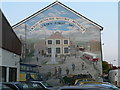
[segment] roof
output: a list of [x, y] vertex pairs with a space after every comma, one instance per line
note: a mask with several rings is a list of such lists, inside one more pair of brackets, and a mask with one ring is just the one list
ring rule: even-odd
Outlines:
[[41, 10], [32, 15], [18, 23], [12, 26], [12, 28], [14, 28], [22, 24], [28, 20], [34, 17], [35, 16], [39, 15], [38, 14], [43, 12], [51, 7], [56, 4], [58, 4], [63, 7], [75, 14], [80, 17], [86, 20], [99, 28], [101, 29], [99, 30], [103, 30], [103, 27], [94, 22], [80, 14], [70, 8], [63, 4], [57, 1], [54, 2]]
[[61, 34], [63, 33], [57, 32], [54, 33], [49, 37], [46, 39], [67, 39]]
[[2, 15], [0, 15], [2, 20], [1, 25], [2, 28], [0, 28], [0, 34], [3, 34], [1, 35], [0, 36], [2, 36], [0, 39], [1, 39], [0, 42], [0, 46], [1, 48], [14, 53], [18, 55], [21, 55], [21, 49], [22, 45], [21, 42], [15, 33], [7, 20], [1, 10], [0, 9], [0, 14]]

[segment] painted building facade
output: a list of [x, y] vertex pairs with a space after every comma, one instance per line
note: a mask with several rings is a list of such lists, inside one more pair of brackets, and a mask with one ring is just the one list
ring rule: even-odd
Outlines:
[[50, 37], [49, 36], [46, 40], [47, 54], [49, 54], [51, 55], [51, 52], [54, 46], [56, 53], [56, 55], [69, 55], [70, 54], [69, 49], [70, 44], [69, 41], [70, 43], [69, 39], [66, 38], [62, 36], [62, 33], [58, 32], [53, 33]]
[[[42, 65], [41, 69], [45, 70], [39, 73], [46, 73], [50, 71], [54, 74], [54, 67], [58, 65], [59, 65], [64, 68], [63, 69], [62, 75], [65, 75], [65, 69], [67, 65], [70, 70], [70, 74], [75, 74], [88, 73], [88, 72], [94, 77], [92, 78], [96, 78], [102, 75], [102, 57], [101, 36], [101, 30], [103, 30], [103, 27], [90, 20], [82, 15], [71, 9], [65, 5], [57, 1], [39, 11], [27, 18], [13, 26], [13, 28], [18, 37], [22, 39], [20, 40], [26, 43], [25, 44], [24, 46], [23, 44], [22, 55], [27, 57], [25, 58], [28, 59], [32, 61], [39, 61], [41, 66]], [[76, 70], [75, 72], [71, 71], [71, 66], [72, 62], [76, 64]], [[90, 53], [89, 58], [85, 58], [84, 56], [84, 52]], [[94, 62], [93, 59], [94, 56], [90, 56], [93, 55], [97, 55], [97, 62]], [[83, 62], [86, 68], [85, 70], [80, 69], [82, 68], [82, 64]], [[46, 63], [51, 61], [52, 62], [57, 62], [57, 64], [54, 63], [49, 65]], [[61, 57], [56, 57], [56, 55], [59, 55], [62, 54], [64, 55]], [[47, 56], [50, 55], [51, 57]]]

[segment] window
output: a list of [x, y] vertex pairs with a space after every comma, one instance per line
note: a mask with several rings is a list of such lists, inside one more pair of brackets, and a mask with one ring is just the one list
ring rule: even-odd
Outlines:
[[48, 53], [51, 53], [51, 48], [48, 48]]
[[64, 48], [64, 53], [68, 53], [68, 48]]
[[64, 44], [68, 44], [68, 40], [64, 40]]
[[0, 66], [0, 82], [6, 82], [6, 75], [7, 73], [6, 72], [7, 68], [2, 66]]
[[52, 44], [52, 40], [48, 40], [48, 44]]
[[60, 44], [60, 40], [56, 40], [56, 44]]
[[18, 80], [17, 79], [17, 68], [14, 68], [10, 67], [9, 70], [9, 80], [10, 82]]
[[20, 71], [25, 70], [23, 65], [20, 65]]
[[42, 88], [39, 84], [35, 83], [34, 82], [32, 86], [35, 88]]
[[60, 48], [56, 48], [56, 53], [60, 53]]

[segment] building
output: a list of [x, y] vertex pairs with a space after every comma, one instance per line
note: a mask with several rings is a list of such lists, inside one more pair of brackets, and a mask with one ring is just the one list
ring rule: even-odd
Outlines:
[[1, 38], [0, 43], [0, 81], [6, 82], [13, 81], [19, 81], [20, 69], [20, 63], [21, 47], [21, 43], [17, 36], [16, 35], [12, 28], [3, 14], [1, 10], [0, 13], [0, 17], [2, 21], [0, 25], [3, 25], [1, 26], [0, 27], [0, 40]]
[[46, 52], [46, 47], [45, 40], [42, 40], [38, 42], [39, 43], [34, 44], [34, 48], [36, 52], [35, 55], [40, 56], [44, 56]]
[[69, 39], [64, 37], [62, 34], [63, 33], [57, 32], [54, 33], [49, 37], [46, 39], [46, 44], [47, 50], [46, 54], [49, 55], [51, 55], [53, 48], [55, 48], [56, 55], [59, 55], [57, 56], [62, 55], [70, 55], [70, 50], [69, 52], [70, 44], [70, 40]]
[[115, 69], [117, 70], [110, 70], [109, 73], [109, 81], [114, 84], [118, 86], [120, 86], [120, 78], [119, 80], [120, 76], [120, 69]]
[[55, 32], [47, 38], [43, 40], [40, 41], [34, 45], [34, 47], [37, 52], [35, 53], [39, 53], [37, 54], [44, 56], [42, 55], [46, 55], [51, 56], [53, 46], [54, 48], [55, 46], [55, 51], [57, 56], [64, 55], [66, 55], [75, 54], [76, 42], [72, 40], [69, 39], [71, 38], [67, 38], [62, 35], [62, 33], [57, 31], [58, 32]]
[[[73, 62], [78, 66], [75, 73], [71, 73], [74, 74], [80, 74], [82, 73], [81, 69], [78, 65], [80, 64], [80, 66], [83, 61], [87, 65], [85, 66], [89, 66], [87, 71], [89, 71], [94, 78], [99, 78], [97, 77], [102, 76], [102, 51], [101, 36], [101, 32], [103, 29], [103, 27], [94, 22], [75, 11], [58, 1], [56, 1], [54, 2], [46, 7], [18, 23], [13, 26], [12, 27], [16, 34], [19, 38], [22, 37], [26, 42], [26, 47], [23, 47], [31, 51], [32, 49], [32, 55], [27, 55], [29, 56], [25, 57], [32, 61], [36, 61], [36, 60], [39, 55], [39, 58], [42, 62], [43, 60], [42, 66], [44, 67], [45, 64], [51, 60], [52, 61], [62, 61], [62, 58], [56, 57], [55, 58], [55, 54], [60, 55], [60, 54], [69, 55], [70, 53], [70, 57], [67, 57], [64, 61], [66, 62], [62, 63], [57, 63], [58, 66], [60, 64], [64, 69], [66, 66], [71, 67], [72, 62]], [[97, 55], [97, 56], [99, 60], [96, 61], [98, 61], [93, 67], [93, 64], [90, 60], [85, 62], [85, 61], [85, 59], [80, 58], [80, 57], [84, 51], [88, 53], [92, 53], [93, 55]], [[52, 64], [48, 70], [48, 68], [44, 68], [44, 71], [40, 71], [47, 73], [47, 72], [50, 68], [52, 72], [53, 67]], [[46, 55], [50, 56], [51, 54], [52, 52], [52, 57], [45, 57], [42, 55]]]

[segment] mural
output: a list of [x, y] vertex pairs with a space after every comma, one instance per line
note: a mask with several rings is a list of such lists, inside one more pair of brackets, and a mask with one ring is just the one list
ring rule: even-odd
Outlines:
[[15, 32], [22, 42], [23, 44], [22, 57], [22, 61], [25, 63], [33, 63], [43, 66], [39, 68], [39, 73], [49, 73], [49, 72], [54, 75], [53, 76], [57, 77], [56, 75], [58, 74], [58, 76], [61, 75], [63, 76], [68, 75], [87, 74], [91, 74], [92, 78], [96, 78], [101, 75], [102, 75], [101, 52], [100, 32], [102, 28], [98, 25], [92, 22], [84, 17], [73, 11], [64, 5], [56, 1], [56, 2], [52, 4], [40, 11], [31, 16], [19, 23], [14, 26], [13, 27], [13, 28]]

